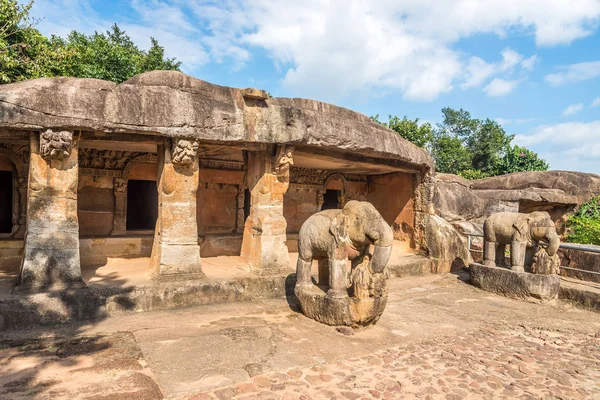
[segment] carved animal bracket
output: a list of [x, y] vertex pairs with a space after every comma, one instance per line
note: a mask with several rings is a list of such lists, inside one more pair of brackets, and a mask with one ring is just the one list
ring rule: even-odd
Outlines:
[[194, 164], [197, 158], [199, 145], [198, 141], [194, 139], [175, 138], [172, 142], [171, 161], [174, 165], [182, 167], [188, 167]]
[[40, 155], [47, 159], [64, 159], [70, 156], [72, 150], [73, 140], [73, 131], [53, 131], [52, 129], [48, 129], [40, 134]]

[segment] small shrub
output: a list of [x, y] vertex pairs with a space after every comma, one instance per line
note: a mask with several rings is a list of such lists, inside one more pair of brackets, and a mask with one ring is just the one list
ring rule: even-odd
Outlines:
[[573, 215], [568, 218], [567, 223], [567, 231], [566, 240], [569, 242], [574, 243], [600, 245], [600, 196], [591, 199], [587, 202], [582, 204]]
[[466, 179], [472, 180], [481, 179], [489, 177], [489, 174], [486, 173], [480, 170], [468, 169], [469, 170], [465, 170], [458, 172], [460, 173], [457, 174]]

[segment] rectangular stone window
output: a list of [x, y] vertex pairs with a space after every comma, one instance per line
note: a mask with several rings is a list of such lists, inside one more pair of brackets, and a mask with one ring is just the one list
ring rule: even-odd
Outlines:
[[0, 233], [11, 233], [12, 229], [12, 220], [13, 198], [13, 177], [11, 171], [0, 171]]
[[158, 198], [157, 185], [155, 181], [139, 180], [129, 180], [127, 188], [127, 210], [126, 227], [127, 231], [135, 231], [154, 230], [157, 218], [158, 210]]

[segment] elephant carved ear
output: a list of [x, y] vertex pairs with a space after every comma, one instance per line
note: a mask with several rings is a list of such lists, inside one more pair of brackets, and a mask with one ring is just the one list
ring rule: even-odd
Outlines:
[[341, 244], [348, 241], [348, 239], [345, 224], [345, 216], [341, 211], [336, 217], [332, 219], [330, 227], [330, 232], [333, 236], [337, 245]]
[[513, 224], [513, 227], [522, 235], [526, 234], [528, 231], [530, 223], [530, 218], [525, 218], [527, 219], [520, 219]]

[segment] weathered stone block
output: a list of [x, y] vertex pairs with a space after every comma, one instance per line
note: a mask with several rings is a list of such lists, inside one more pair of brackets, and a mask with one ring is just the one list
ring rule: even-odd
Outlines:
[[560, 287], [560, 279], [558, 275], [542, 275], [523, 272], [517, 272], [506, 268], [486, 266], [478, 263], [471, 263], [469, 269], [471, 283], [476, 286], [484, 290], [501, 294], [510, 297], [523, 299], [532, 298], [543, 300], [549, 300], [557, 298]]

